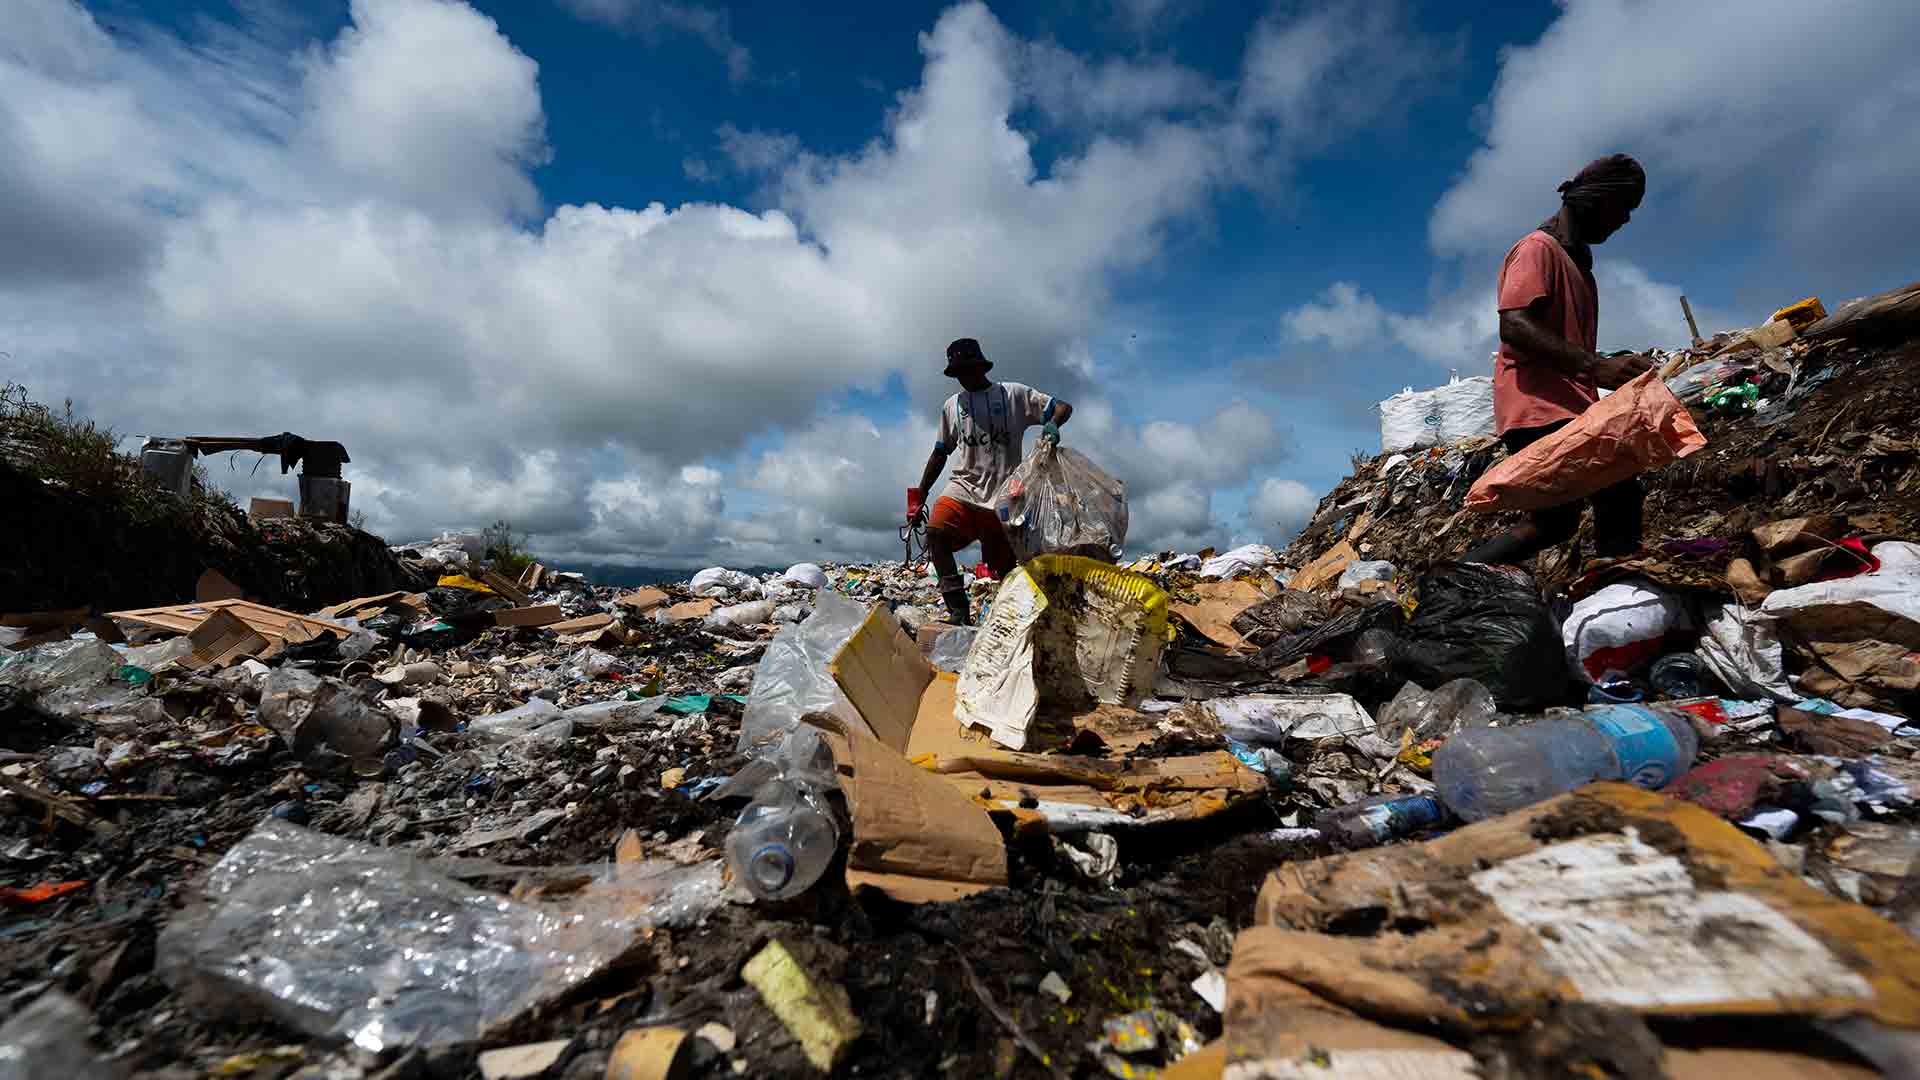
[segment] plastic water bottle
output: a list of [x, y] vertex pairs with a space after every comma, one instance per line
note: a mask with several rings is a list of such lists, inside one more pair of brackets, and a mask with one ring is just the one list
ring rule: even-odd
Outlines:
[[839, 845], [839, 827], [825, 796], [837, 783], [833, 756], [815, 728], [802, 724], [787, 732], [773, 748], [750, 766], [777, 773], [760, 783], [749, 805], [742, 811], [726, 841], [727, 859], [735, 877], [760, 900], [780, 900], [799, 895], [814, 885], [832, 862]]
[[1408, 836], [1422, 829], [1439, 823], [1447, 817], [1446, 809], [1431, 795], [1380, 795], [1320, 813], [1313, 820], [1313, 827], [1321, 831], [1334, 845], [1351, 849], [1370, 847]]
[[1441, 803], [1464, 820], [1477, 821], [1529, 806], [1596, 780], [1623, 780], [1648, 789], [1660, 789], [1691, 767], [1698, 749], [1698, 735], [1686, 715], [1639, 705], [1621, 704], [1590, 708], [1579, 716], [1547, 718], [1520, 726], [1466, 729], [1449, 737], [1434, 754], [1432, 773]]

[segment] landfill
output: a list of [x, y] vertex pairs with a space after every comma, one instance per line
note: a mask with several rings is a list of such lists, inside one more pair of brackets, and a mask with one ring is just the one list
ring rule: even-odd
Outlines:
[[1654, 358], [1695, 446], [1646, 461], [1645, 548], [1631, 558], [1583, 559], [1578, 541], [1517, 569], [1457, 561], [1514, 519], [1472, 494], [1508, 457], [1493, 438], [1442, 425], [1357, 464], [1287, 548], [1123, 553], [1124, 492], [1082, 493], [1122, 525], [968, 585], [974, 625], [954, 627], [926, 562], [703, 568], [674, 583], [613, 589], [562, 569], [502, 560], [467, 533], [392, 548], [329, 524], [357, 571], [273, 591], [220, 574], [246, 529], [233, 523], [193, 577], [173, 554], [166, 577], [0, 612], [0, 1075], [333, 1080], [850, 1076], [1381, 1077], [1920, 1076], [1920, 600], [1920, 285], [1844, 305], [1791, 304], [1767, 324]]

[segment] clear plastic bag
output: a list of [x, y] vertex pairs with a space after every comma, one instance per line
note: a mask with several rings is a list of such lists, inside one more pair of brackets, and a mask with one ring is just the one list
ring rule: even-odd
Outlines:
[[628, 867], [569, 901], [566, 909], [545, 909], [469, 888], [403, 851], [374, 848], [269, 819], [231, 850], [208, 874], [205, 889], [212, 907], [175, 918], [161, 936], [156, 968], [200, 1009], [238, 1017], [263, 1012], [308, 1035], [340, 1038], [372, 1053], [403, 1045], [438, 1046], [475, 1040], [496, 1026], [577, 986], [621, 957], [642, 927], [698, 916], [719, 899], [720, 878], [715, 863], [671, 870], [634, 880]]
[[941, 632], [928, 656], [929, 663], [939, 671], [958, 673], [962, 668], [976, 636], [977, 627], [955, 627]]
[[1129, 519], [1124, 483], [1101, 470], [1084, 455], [1043, 438], [1030, 455], [1013, 471], [994, 498], [995, 509], [1017, 554], [1023, 561], [1043, 554], [1074, 554], [1110, 561], [1118, 559], [1125, 541]]
[[115, 1075], [94, 1052], [87, 1039], [93, 1020], [90, 1012], [76, 1000], [56, 990], [47, 992], [0, 1025], [0, 1080], [44, 1080], [49, 1077], [90, 1078]]
[[768, 646], [756, 669], [744, 712], [738, 750], [749, 753], [777, 741], [811, 712], [828, 712], [858, 730], [866, 730], [865, 721], [837, 685], [827, 667], [833, 657], [857, 631], [869, 614], [867, 606], [828, 590], [819, 591], [814, 612], [806, 621], [783, 627]]

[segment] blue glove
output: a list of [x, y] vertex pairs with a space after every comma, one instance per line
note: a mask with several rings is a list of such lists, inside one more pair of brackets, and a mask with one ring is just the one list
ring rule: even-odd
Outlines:
[[1060, 438], [1060, 430], [1058, 424], [1049, 420], [1044, 425], [1042, 429], [1042, 438], [1057, 445]]

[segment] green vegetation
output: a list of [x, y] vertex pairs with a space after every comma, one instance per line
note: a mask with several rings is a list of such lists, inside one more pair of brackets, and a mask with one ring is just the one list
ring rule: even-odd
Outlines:
[[48, 485], [119, 507], [134, 522], [149, 522], [195, 515], [213, 506], [233, 507], [233, 497], [209, 485], [203, 472], [196, 464], [190, 496], [185, 499], [162, 489], [144, 472], [137, 457], [117, 451], [118, 437], [109, 429], [75, 415], [70, 399], [58, 412], [31, 399], [26, 387], [10, 382], [0, 385], [0, 459], [25, 476]]
[[495, 571], [515, 579], [536, 560], [526, 546], [529, 537], [523, 533], [517, 533], [511, 523], [503, 519], [497, 521], [482, 531], [483, 557]]

